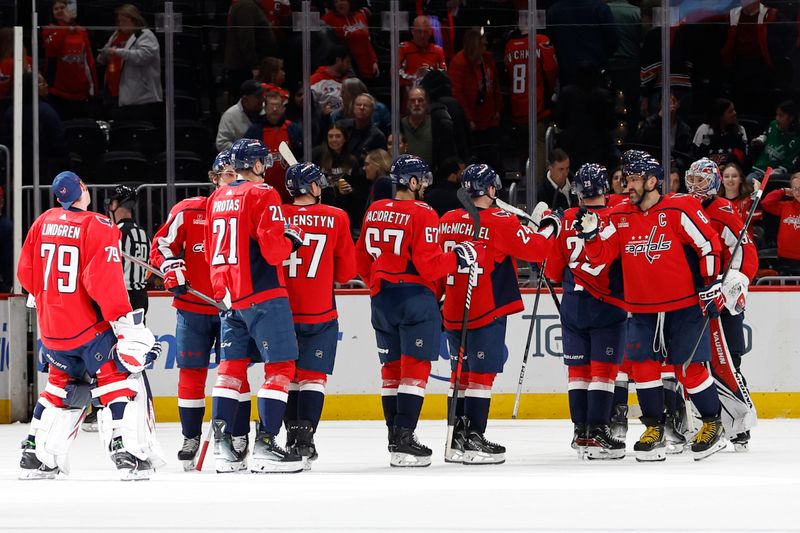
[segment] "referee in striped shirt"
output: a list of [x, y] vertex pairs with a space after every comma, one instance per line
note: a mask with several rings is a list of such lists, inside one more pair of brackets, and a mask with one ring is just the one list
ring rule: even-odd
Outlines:
[[[121, 231], [121, 248], [123, 252], [145, 262], [149, 262], [150, 248], [150, 240], [143, 228], [134, 221], [133, 216], [136, 209], [137, 196], [135, 189], [126, 185], [119, 185], [106, 201], [106, 212], [113, 222], [117, 224]], [[123, 265], [125, 282], [131, 304], [133, 309], [148, 309], [148, 298], [146, 288], [146, 269], [123, 258]]]

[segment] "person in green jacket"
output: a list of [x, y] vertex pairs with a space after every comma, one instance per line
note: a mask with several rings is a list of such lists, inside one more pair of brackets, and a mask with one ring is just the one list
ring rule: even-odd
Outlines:
[[754, 164], [751, 172], [747, 178], [748, 182], [755, 180], [760, 182], [767, 167], [772, 167], [775, 177], [787, 178], [792, 172], [796, 170], [800, 161], [800, 128], [798, 128], [798, 108], [794, 101], [787, 100], [777, 106], [775, 118], [769, 125], [764, 133], [751, 141], [751, 147], [763, 147], [763, 151]]

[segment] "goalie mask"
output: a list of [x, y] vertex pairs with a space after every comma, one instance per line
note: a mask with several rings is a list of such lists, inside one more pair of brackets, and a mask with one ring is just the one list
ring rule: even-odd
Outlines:
[[691, 164], [685, 175], [685, 183], [689, 194], [701, 200], [716, 195], [721, 183], [721, 177], [718, 165], [708, 158], [703, 158]]

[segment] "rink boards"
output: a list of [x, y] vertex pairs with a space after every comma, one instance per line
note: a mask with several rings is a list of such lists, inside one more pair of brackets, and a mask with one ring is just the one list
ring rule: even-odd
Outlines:
[[[796, 337], [800, 324], [800, 291], [773, 289], [768, 291], [755, 289], [750, 293], [746, 322], [746, 338], [751, 350], [744, 358], [743, 367], [761, 418], [800, 417], [800, 343]], [[337, 296], [340, 330], [335, 372], [328, 383], [324, 417], [328, 419], [381, 419], [380, 388], [380, 372], [373, 330], [370, 325], [369, 296], [363, 291], [344, 291]], [[561, 329], [554, 303], [545, 291], [541, 296], [525, 379], [519, 417], [524, 418], [567, 418], [566, 373], [561, 358]], [[164, 347], [164, 353], [148, 373], [155, 399], [158, 419], [165, 422], [178, 420], [175, 315], [169, 295], [152, 293], [147, 323]], [[535, 293], [524, 293], [526, 312], [509, 317], [506, 344], [507, 360], [504, 373], [498, 376], [495, 383], [491, 417], [510, 418], [519, 376]], [[11, 410], [9, 390], [13, 385], [9, 365], [15, 365], [9, 354], [9, 311], [5, 301], [0, 301], [0, 422], [9, 422]], [[439, 359], [434, 363], [423, 414], [424, 418], [444, 418], [449, 372], [446, 347], [442, 338]], [[249, 376], [252, 390], [257, 391], [263, 379], [263, 366], [258, 365], [250, 367]], [[206, 385], [209, 396], [215, 373], [212, 368]], [[40, 373], [38, 386], [43, 387], [46, 377]]]

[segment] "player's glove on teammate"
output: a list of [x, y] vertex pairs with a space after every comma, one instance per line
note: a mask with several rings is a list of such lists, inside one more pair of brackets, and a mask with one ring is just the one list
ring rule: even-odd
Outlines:
[[166, 289], [177, 295], [185, 294], [187, 291], [185, 272], [186, 268], [184, 259], [173, 258], [175, 259], [166, 259], [161, 266], [161, 270], [164, 275], [163, 282]]
[[703, 310], [704, 314], [707, 314], [711, 319], [720, 317], [720, 312], [724, 305], [724, 298], [722, 294], [722, 290], [721, 277], [716, 277], [718, 278], [701, 289], [698, 294], [700, 301], [700, 305]]
[[459, 268], [466, 268], [478, 261], [479, 256], [479, 252], [478, 248], [481, 244], [469, 241], [465, 241], [455, 245], [452, 250], [456, 255]]
[[144, 324], [144, 309], [137, 309], [121, 317], [117, 320], [109, 322], [117, 339], [117, 358], [124, 368], [132, 373], [141, 372], [152, 361], [160, 355], [161, 351], [160, 343], [156, 349], [157, 344], [154, 335]]
[[585, 206], [581, 206], [576, 216], [575, 227], [578, 237], [587, 240], [594, 238], [599, 232], [599, 217], [595, 212], [588, 210]]
[[[538, 228], [540, 233], [544, 233], [547, 237], [551, 235], [557, 238], [561, 229], [561, 220], [563, 217], [563, 210], [559, 209], [555, 210], [551, 210], [549, 206], [544, 202], [538, 202], [531, 214], [531, 222]], [[548, 228], [551, 228], [550, 235], [545, 234]]]
[[292, 252], [296, 251], [303, 245], [304, 241], [304, 233], [303, 229], [296, 225], [292, 224], [286, 223], [284, 229], [284, 236], [288, 238], [292, 243]]

